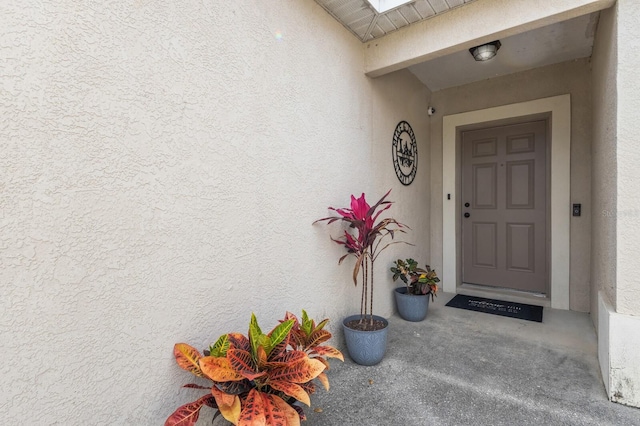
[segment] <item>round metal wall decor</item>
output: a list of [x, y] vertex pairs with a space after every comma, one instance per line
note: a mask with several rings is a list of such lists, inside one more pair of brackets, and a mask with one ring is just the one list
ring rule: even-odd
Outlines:
[[414, 180], [417, 170], [417, 164], [418, 156], [416, 139], [412, 129], [408, 122], [402, 121], [397, 125], [393, 135], [392, 152], [394, 166], [396, 174], [401, 183], [405, 185], [410, 185]]

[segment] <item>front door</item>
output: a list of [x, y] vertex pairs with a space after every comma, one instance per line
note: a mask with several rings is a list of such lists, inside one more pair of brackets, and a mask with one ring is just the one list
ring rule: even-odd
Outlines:
[[547, 123], [543, 120], [462, 132], [463, 155], [462, 164], [462, 204], [463, 282], [488, 286], [507, 288], [530, 292], [547, 293], [546, 194], [546, 135]]

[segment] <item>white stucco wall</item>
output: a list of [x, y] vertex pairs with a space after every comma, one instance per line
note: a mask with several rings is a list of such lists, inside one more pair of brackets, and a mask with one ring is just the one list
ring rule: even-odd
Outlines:
[[442, 162], [442, 116], [567, 94], [571, 95], [571, 203], [582, 203], [582, 216], [571, 219], [569, 306], [571, 310], [588, 312], [590, 308], [590, 291], [589, 280], [591, 212], [590, 204], [591, 192], [589, 180], [590, 173], [591, 139], [590, 72], [588, 58], [562, 63], [435, 92], [432, 95], [432, 103], [437, 111], [431, 122], [431, 156], [432, 160], [431, 179], [431, 250], [434, 263], [440, 268], [442, 264]]
[[602, 375], [609, 400], [640, 408], [640, 311], [637, 255], [640, 250], [637, 239], [639, 235], [640, 199], [637, 192], [637, 183], [640, 178], [637, 169], [640, 154], [636, 136], [640, 130], [634, 110], [640, 106], [640, 85], [637, 81], [637, 68], [640, 64], [637, 54], [640, 36], [637, 25], [640, 14], [635, 1], [619, 0], [616, 6], [602, 13], [596, 35], [593, 56], [593, 166], [592, 185], [594, 208], [592, 227], [593, 242], [592, 261], [592, 294], [596, 296], [597, 309], [592, 311], [598, 334], [598, 353]]
[[[420, 121], [430, 93], [405, 71], [372, 81], [363, 75], [362, 44], [313, 1], [180, 2], [8, 1], [0, 3], [0, 117], [0, 227], [0, 327], [3, 393], [0, 402], [0, 416], [6, 424], [160, 424], [173, 409], [194, 395], [178, 388], [190, 378], [173, 364], [172, 346], [181, 340], [203, 348], [224, 332], [246, 330], [252, 310], [266, 329], [287, 311], [306, 308], [313, 317], [330, 316], [335, 331], [341, 318], [359, 307], [359, 290], [350, 285], [350, 267], [336, 265], [341, 249], [330, 242], [327, 227], [310, 224], [327, 213], [327, 205], [346, 205], [350, 193], [367, 192], [372, 200], [393, 187], [394, 217], [414, 227], [415, 256], [429, 256], [429, 160], [424, 148], [415, 184], [403, 188], [394, 176], [391, 161], [391, 138], [396, 122], [405, 118], [413, 124], [420, 148], [428, 146], [429, 123]], [[391, 281], [383, 261], [378, 272], [376, 314], [392, 313]]]
[[591, 269], [592, 284], [591, 293], [591, 310], [594, 324], [598, 324], [598, 294], [601, 290], [615, 307], [616, 293], [616, 216], [617, 191], [613, 190], [617, 185], [617, 80], [616, 76], [617, 50], [617, 15], [615, 7], [602, 12], [595, 37], [592, 58], [593, 121], [592, 172], [591, 178], [593, 211], [591, 232], [592, 236]]
[[[375, 174], [377, 193], [381, 195], [392, 187], [391, 199], [397, 203], [390, 209], [391, 215], [410, 227], [406, 234], [398, 237], [414, 246], [401, 244], [392, 246], [381, 256], [376, 264], [376, 272], [384, 277], [384, 281], [377, 281], [374, 310], [388, 316], [395, 308], [394, 304], [389, 305], [389, 291], [400, 284], [391, 282], [387, 273], [394, 259], [412, 257], [422, 265], [432, 262], [430, 251], [430, 174], [431, 164], [429, 140], [431, 123], [427, 113], [431, 93], [409, 70], [402, 70], [371, 80], [374, 100], [373, 105], [373, 156], [371, 164], [375, 169]], [[408, 186], [403, 186], [397, 178], [391, 162], [391, 142], [395, 128], [401, 120], [406, 120], [412, 126], [418, 147], [418, 167], [414, 182]]]
[[[619, 88], [617, 98], [617, 164], [618, 168], [617, 183], [617, 247], [618, 251], [617, 268], [616, 311], [622, 314], [640, 316], [640, 264], [637, 257], [640, 252], [640, 194], [638, 190], [638, 182], [640, 182], [640, 145], [637, 138], [640, 133], [640, 124], [638, 120], [638, 111], [640, 111], [640, 83], [637, 72], [640, 67], [640, 29], [638, 25], [640, 18], [640, 8], [636, 0], [619, 0], [618, 5], [618, 45], [617, 84]], [[638, 391], [638, 401], [640, 401], [640, 391]], [[640, 383], [640, 373], [638, 378]]]

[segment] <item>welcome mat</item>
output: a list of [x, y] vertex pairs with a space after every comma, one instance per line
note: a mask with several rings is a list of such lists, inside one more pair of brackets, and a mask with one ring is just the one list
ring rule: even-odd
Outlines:
[[458, 294], [447, 303], [446, 306], [487, 313], [497, 315], [538, 322], [542, 322], [543, 307], [517, 303], [471, 296], [462, 295]]

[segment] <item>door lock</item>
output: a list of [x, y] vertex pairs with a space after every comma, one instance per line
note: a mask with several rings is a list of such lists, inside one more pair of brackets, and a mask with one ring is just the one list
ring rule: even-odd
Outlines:
[[465, 218], [469, 218], [470, 217], [470, 213], [466, 212], [465, 211], [464, 216]]

